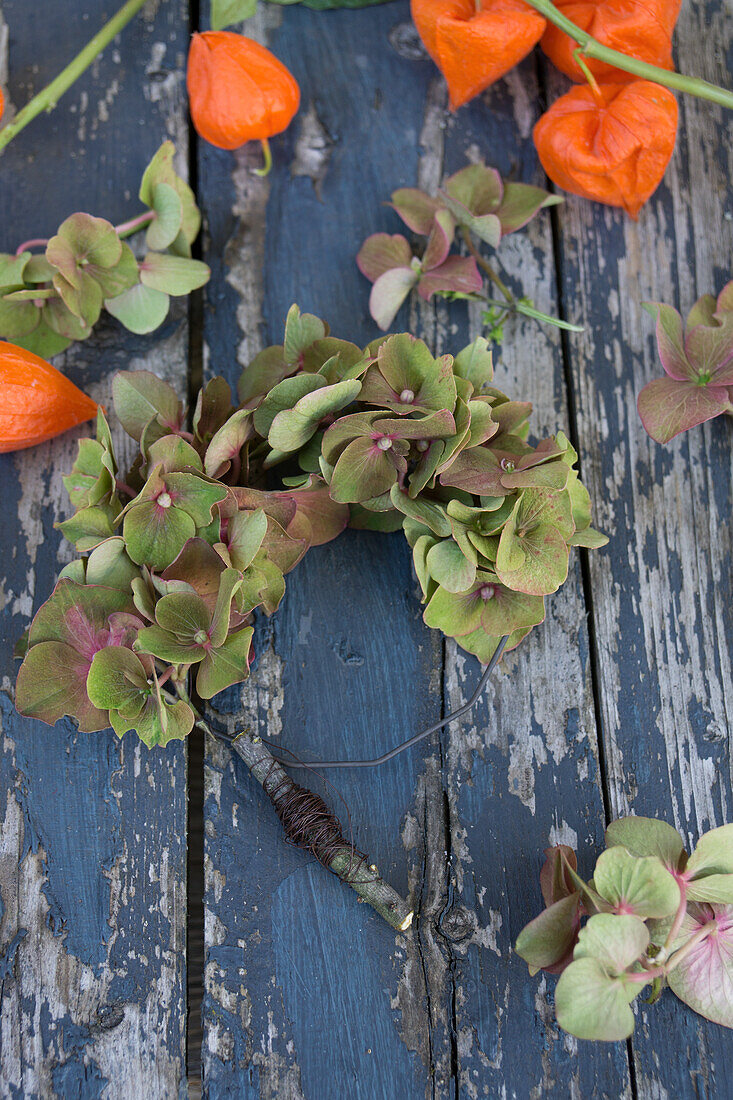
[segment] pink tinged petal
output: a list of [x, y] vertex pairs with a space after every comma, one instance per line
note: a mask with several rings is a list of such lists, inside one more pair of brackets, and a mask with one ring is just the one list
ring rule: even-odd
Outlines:
[[700, 911], [700, 916], [690, 919], [689, 912], [683, 928], [687, 936], [700, 931], [711, 915], [716, 925], [711, 934], [699, 942], [682, 962], [671, 970], [668, 980], [671, 989], [680, 999], [698, 1013], [708, 1019], [729, 1028], [733, 1027], [733, 906], [713, 906]]
[[392, 193], [392, 207], [403, 221], [412, 231], [426, 236], [430, 234], [436, 212], [441, 209], [440, 201], [429, 196], [418, 189], [412, 188], [402, 188]]
[[441, 265], [447, 258], [453, 241], [455, 229], [455, 223], [453, 218], [447, 210], [440, 210], [436, 214], [421, 265], [423, 271], [427, 272]]
[[362, 246], [357, 256], [356, 261], [360, 271], [372, 282], [391, 269], [401, 267], [409, 267], [412, 259], [412, 252], [409, 244], [403, 235], [390, 235], [386, 233], [378, 233], [369, 237]]
[[680, 433], [705, 422], [731, 409], [731, 403], [726, 387], [703, 386], [690, 382], [665, 378], [654, 380], [642, 389], [637, 402], [638, 411], [646, 431], [657, 443], [666, 443]]
[[733, 280], [722, 289], [717, 299], [716, 312], [721, 313], [729, 312], [733, 311]]
[[449, 256], [440, 266], [421, 276], [418, 286], [418, 293], [426, 300], [430, 300], [433, 294], [441, 292], [455, 292], [469, 294], [477, 293], [481, 291], [483, 283], [475, 261], [472, 257]]
[[70, 607], [64, 617], [69, 644], [90, 662], [95, 652], [107, 645], [109, 635], [106, 629], [98, 630], [79, 607]]
[[16, 688], [16, 705], [20, 714], [36, 718], [51, 725], [66, 715], [76, 718], [81, 732], [95, 732], [106, 728], [109, 724], [107, 712], [97, 708], [88, 700], [86, 681], [91, 661], [63, 642], [45, 641], [31, 647], [19, 671]]
[[667, 305], [656, 303], [643, 303], [647, 311], [657, 318], [656, 329], [659, 356], [666, 374], [673, 379], [681, 380], [694, 380], [697, 376], [697, 372], [689, 362], [685, 351], [684, 332], [682, 318], [678, 311]]
[[716, 384], [721, 385], [733, 384], [733, 313], [723, 314], [721, 325], [698, 325], [689, 332], [686, 338], [687, 357], [700, 375], [707, 376]]
[[370, 295], [369, 306], [371, 315], [379, 327], [384, 331], [390, 327], [397, 313], [417, 281], [418, 273], [411, 268], [400, 267], [387, 271], [378, 277], [374, 284]]

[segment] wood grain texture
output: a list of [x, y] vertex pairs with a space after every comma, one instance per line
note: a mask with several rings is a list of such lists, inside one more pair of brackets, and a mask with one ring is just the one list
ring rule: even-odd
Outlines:
[[[516, 1081], [517, 1096], [542, 1096], [554, 1089], [561, 1095], [608, 1098], [632, 1095], [625, 1046], [579, 1044], [556, 1027], [552, 1003], [554, 979], [528, 978], [526, 965], [512, 951], [520, 929], [542, 906], [537, 875], [545, 846], [556, 843], [597, 846], [602, 839], [604, 815], [585, 603], [577, 554], [572, 554], [569, 581], [546, 601], [546, 621], [503, 661], [474, 713], [445, 732], [440, 749], [451, 843], [445, 908], [436, 925], [450, 963], [459, 1095], [473, 1098], [498, 1095]], [[511, 178], [542, 184], [529, 134], [539, 111], [534, 62], [532, 58], [461, 113], [446, 135], [445, 172], [453, 172], [470, 160], [482, 158]], [[531, 433], [536, 440], [570, 427], [559, 330], [519, 319], [507, 325], [495, 372], [495, 384], [514, 398], [532, 401]], [[503, 241], [496, 256], [516, 294], [531, 294], [539, 310], [558, 315], [551, 216], [544, 211], [526, 228]], [[446, 712], [454, 709], [469, 697], [480, 674], [479, 663], [449, 643], [444, 684]], [[480, 330], [479, 307], [448, 346], [458, 348]]]
[[[11, 650], [34, 610], [49, 596], [59, 568], [73, 555], [52, 526], [69, 512], [61, 475], [72, 467], [78, 430], [34, 449], [0, 458], [4, 522], [0, 531], [2, 591], [2, 736], [0, 824], [0, 1096], [32, 1098], [173, 1097], [185, 1094], [185, 894], [186, 754], [180, 743], [151, 753], [130, 734], [120, 744], [111, 732], [80, 735], [69, 720], [51, 728], [18, 716], [11, 705], [16, 669]], [[175, 139], [185, 171], [186, 137], [181, 68], [186, 41], [186, 4], [150, 5], [61, 102], [54, 114], [37, 120], [17, 138], [0, 159], [0, 250], [14, 249], [25, 238], [52, 233], [62, 219], [79, 208], [119, 221], [138, 210], [137, 188], [143, 168], [162, 138]], [[51, 78], [117, 7], [110, 1], [38, 7], [7, 0], [2, 4], [0, 80], [9, 72], [9, 93], [16, 108]], [[186, 389], [187, 331], [184, 307], [179, 307], [153, 337], [133, 338], [108, 318], [92, 339], [69, 350], [57, 364], [98, 401], [110, 402], [109, 376], [117, 368], [148, 367]]]
[[[731, 580], [731, 429], [729, 419], [715, 421], [660, 447], [645, 435], [634, 405], [641, 385], [662, 373], [656, 355], [653, 321], [639, 308], [643, 300], [666, 301], [686, 312], [700, 294], [713, 292], [729, 279], [732, 248], [731, 115], [712, 105], [680, 96], [680, 128], [676, 152], [661, 187], [635, 224], [620, 214], [571, 198], [559, 212], [563, 296], [569, 314], [583, 317], [587, 332], [569, 342], [584, 477], [599, 508], [598, 524], [613, 535], [609, 547], [590, 560], [603, 740], [612, 815], [632, 812], [666, 818], [693, 844], [702, 831], [731, 820], [731, 639], [733, 627]], [[652, 1010], [640, 1005], [633, 1044], [638, 1095], [644, 1097], [724, 1095], [733, 1067], [730, 1033], [699, 1018], [668, 994]], [[713, 2], [684, 6], [677, 34], [679, 69], [729, 86], [733, 43], [729, 7]]]
[[[421, 1098], [435, 1081], [450, 1082], [450, 1051], [444, 1007], [426, 1000], [426, 967], [413, 938], [398, 937], [325, 871], [285, 845], [272, 808], [226, 748], [212, 746], [207, 773], [207, 953], [204, 1062], [204, 1095], [339, 1098], [345, 1095]], [[395, 221], [380, 205], [394, 187], [414, 183], [430, 70], [425, 63], [416, 69], [387, 44], [390, 30], [407, 16], [404, 3], [360, 12], [318, 14], [296, 9], [264, 15], [259, 29], [302, 84], [304, 114], [289, 133], [273, 142], [275, 169], [267, 184], [248, 173], [249, 150], [234, 156], [201, 147], [200, 188], [211, 235], [209, 247], [216, 274], [205, 311], [208, 372], [225, 372], [232, 381], [261, 344], [280, 341], [285, 313], [292, 301], [327, 318], [334, 332], [364, 343], [377, 333], [367, 315], [368, 286], [354, 266], [355, 252], [367, 234]], [[289, 578], [284, 604], [270, 623], [261, 624], [255, 644], [260, 659], [249, 686], [229, 699], [233, 722], [245, 720], [305, 757], [380, 753], [440, 713], [440, 644], [422, 625], [406, 546], [401, 538], [350, 532], [334, 544], [312, 551]], [[421, 780], [419, 752], [366, 777], [345, 772], [331, 777], [333, 787], [319, 790], [344, 818], [343, 797], [351, 812], [356, 841], [398, 890], [421, 889], [423, 839], [412, 831], [406, 853], [399, 834]], [[412, 972], [405, 988], [400, 984], [405, 964]]]

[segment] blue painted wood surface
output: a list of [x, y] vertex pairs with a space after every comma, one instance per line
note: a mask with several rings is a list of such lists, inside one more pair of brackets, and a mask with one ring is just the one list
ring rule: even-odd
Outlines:
[[[504, 665], [473, 717], [375, 773], [329, 772], [329, 786], [307, 779], [343, 817], [348, 804], [356, 841], [417, 907], [416, 929], [397, 937], [324, 870], [285, 844], [270, 804], [223, 745], [207, 746], [205, 811], [206, 913], [203, 1092], [207, 1098], [538, 1096], [722, 1097], [733, 1068], [729, 1033], [694, 1016], [669, 993], [652, 1009], [641, 1008], [632, 1045], [591, 1046], [561, 1035], [552, 1016], [553, 979], [529, 978], [510, 945], [541, 903], [535, 876], [546, 843], [573, 842], [587, 868], [599, 850], [606, 817], [631, 810], [667, 817], [691, 836], [730, 817], [730, 429], [719, 421], [662, 450], [645, 438], [635, 414], [634, 395], [657, 370], [650, 321], [637, 305], [645, 296], [688, 305], [723, 282], [731, 253], [731, 121], [709, 105], [683, 102], [678, 152], [660, 190], [637, 224], [574, 198], [501, 246], [509, 281], [533, 295], [539, 307], [585, 323], [587, 332], [568, 341], [528, 323], [508, 328], [496, 384], [535, 402], [537, 434], [573, 425], [599, 521], [613, 540], [548, 603], [548, 620]], [[6, 694], [0, 698], [5, 739], [0, 782], [0, 993], [2, 1096], [163, 1097], [185, 1095], [185, 749], [175, 745], [153, 756], [109, 735], [85, 735], [18, 719]], [[247, 31], [267, 40], [298, 77], [304, 95], [299, 121], [274, 143], [275, 169], [267, 182], [252, 176], [257, 149], [228, 153], [197, 144], [199, 198], [207, 221], [203, 252], [214, 273], [204, 299], [205, 371], [235, 378], [261, 345], [280, 340], [285, 312], [293, 300], [328, 319], [335, 333], [363, 343], [377, 334], [367, 312], [368, 287], [352, 261], [365, 235], [401, 226], [383, 203], [396, 185], [431, 185], [478, 154], [516, 178], [542, 182], [529, 134], [539, 106], [565, 87], [534, 57], [457, 116], [446, 114], [444, 86], [410, 34], [408, 4], [404, 0], [359, 12], [323, 13], [264, 5]], [[304, 757], [376, 754], [462, 701], [472, 690], [479, 667], [425, 628], [402, 536], [351, 532], [309, 555], [291, 576], [282, 610], [256, 627], [257, 664], [250, 684], [215, 700], [232, 725], [243, 719]], [[0, 181], [22, 179], [41, 133], [46, 140], [31, 190], [0, 189], [0, 250], [54, 227], [65, 214], [83, 206], [118, 220], [135, 212], [137, 176], [161, 137], [185, 135], [180, 67], [186, 44], [186, 4], [153, 6], [48, 119], [36, 121], [0, 160]], [[48, 591], [64, 554], [51, 523], [64, 512], [60, 479], [76, 449], [71, 437], [2, 462], [3, 503], [21, 518], [4, 529], [3, 687], [12, 687], [11, 643]], [[36, 88], [113, 7], [86, 0], [87, 21], [51, 5], [44, 21], [6, 0], [14, 103], [23, 102], [30, 64]], [[187, 335], [181, 310], [154, 338], [132, 338], [111, 324], [65, 357], [64, 370], [97, 397], [108, 394], [101, 376], [134, 360], [184, 382]], [[726, 84], [732, 47], [723, 8], [708, 0], [682, 13], [680, 67]], [[417, 327], [440, 350], [457, 349], [479, 320], [458, 305], [403, 312], [398, 323]], [[50, 959], [53, 981], [35, 962]]]
[[[16, 715], [11, 700], [17, 665], [11, 653], [32, 612], [48, 597], [59, 570], [72, 553], [52, 526], [69, 512], [61, 477], [74, 461], [78, 431], [33, 449], [0, 457], [3, 521], [0, 533], [2, 591], [0, 845], [0, 1096], [25, 1098], [172, 1097], [185, 1094], [186, 747], [178, 743], [152, 755], [130, 734], [121, 744], [111, 731], [80, 735], [69, 720], [52, 728]], [[61, 102], [55, 112], [29, 126], [0, 157], [0, 251], [13, 250], [26, 238], [51, 235], [64, 217], [81, 209], [118, 221], [138, 212], [137, 187], [147, 160], [167, 135], [186, 142], [180, 64], [186, 45], [186, 5], [174, 1], [139, 17]], [[52, 78], [118, 6], [110, 0], [85, 0], [85, 4], [28, 4], [3, 0], [0, 28], [7, 27], [8, 98], [17, 108]], [[112, 321], [58, 360], [71, 380], [107, 404], [111, 372], [134, 364], [162, 369], [185, 389], [187, 348], [185, 312], [178, 309], [154, 337], [131, 337]]]

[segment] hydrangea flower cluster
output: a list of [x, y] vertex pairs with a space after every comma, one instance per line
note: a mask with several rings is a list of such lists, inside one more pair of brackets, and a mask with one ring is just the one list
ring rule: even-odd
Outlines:
[[[424, 620], [487, 663], [504, 635], [514, 647], [544, 616], [544, 599], [566, 580], [571, 546], [599, 547], [607, 540], [590, 526], [590, 499], [576, 472], [576, 453], [563, 433], [535, 444], [528, 442], [529, 404], [511, 400], [493, 386], [492, 358], [482, 337], [457, 354], [434, 357], [425, 343], [406, 333], [385, 337], [364, 348], [331, 336], [324, 321], [291, 307], [282, 344], [262, 350], [241, 375], [236, 405], [226, 380], [214, 377], [200, 393], [188, 431], [185, 410], [170, 385], [148, 372], [122, 372], [113, 379], [114, 413], [140, 448], [131, 469], [120, 477], [107, 420], [99, 411], [96, 440], [83, 439], [72, 473], [64, 480], [76, 512], [58, 526], [82, 555], [64, 568], [56, 588], [31, 624], [17, 686], [17, 709], [50, 723], [71, 714], [85, 732], [112, 726], [120, 736], [133, 728], [148, 746], [187, 736], [197, 718], [186, 687], [191, 676], [203, 700], [247, 678], [252, 657], [252, 615], [258, 608], [272, 615], [285, 594], [284, 577], [312, 546], [334, 539], [347, 525], [382, 531], [405, 530], [425, 603]], [[274, 469], [282, 473], [279, 487], [272, 487]]]

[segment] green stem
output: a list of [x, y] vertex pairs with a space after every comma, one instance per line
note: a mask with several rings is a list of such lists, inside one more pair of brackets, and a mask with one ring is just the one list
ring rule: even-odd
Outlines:
[[706, 938], [713, 932], [717, 930], [717, 920], [711, 920], [701, 927], [676, 953], [672, 955], [664, 968], [667, 973], [678, 965], [693, 949], [699, 943]]
[[158, 216], [154, 210], [149, 210], [144, 213], [137, 216], [115, 227], [115, 231], [120, 240], [130, 236], [154, 220]]
[[670, 951], [678, 935], [686, 914], [687, 908], [687, 887], [685, 882], [678, 881], [678, 885], [680, 889], [680, 903], [671, 926], [666, 940], [655, 961], [662, 963], [668, 959]]
[[646, 80], [717, 103], [733, 110], [733, 92], [698, 78], [690, 77], [655, 66], [603, 45], [561, 13], [550, 0], [527, 0], [527, 3], [578, 43], [586, 58], [594, 58]]
[[262, 151], [264, 160], [263, 167], [254, 170], [254, 174], [260, 177], [264, 177], [268, 175], [272, 167], [272, 154], [269, 142], [266, 138], [261, 140]]
[[98, 55], [138, 12], [147, 0], [128, 0], [112, 19], [101, 29], [59, 75], [21, 109], [12, 121], [0, 130], [0, 150], [7, 146], [13, 138], [42, 112], [52, 110], [62, 96], [91, 64]]
[[464, 226], [462, 229], [462, 236], [467, 248], [479, 266], [487, 275], [508, 302], [513, 304], [515, 301], [515, 297], [496, 272], [475, 246], [468, 230]]

